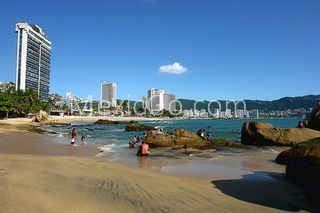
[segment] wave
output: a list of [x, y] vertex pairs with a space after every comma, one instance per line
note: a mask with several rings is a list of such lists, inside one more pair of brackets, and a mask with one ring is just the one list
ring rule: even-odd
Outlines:
[[114, 143], [106, 145], [99, 147], [97, 147], [97, 150], [101, 153], [111, 152], [115, 152], [114, 148], [116, 147]]
[[276, 154], [280, 153], [280, 151], [272, 149], [268, 149], [270, 150], [264, 150], [261, 152], [272, 153]]

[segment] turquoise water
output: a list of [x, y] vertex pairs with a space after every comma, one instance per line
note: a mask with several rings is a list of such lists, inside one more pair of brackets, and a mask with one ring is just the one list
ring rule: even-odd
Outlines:
[[[292, 118], [288, 119], [261, 119], [255, 120], [251, 119], [221, 120], [183, 120], [179, 120], [151, 121], [145, 121], [139, 122], [164, 129], [164, 131], [169, 132], [177, 128], [182, 128], [196, 133], [200, 129], [204, 129], [212, 134], [213, 137], [218, 138], [220, 137], [238, 142], [240, 142], [240, 135], [242, 124], [246, 121], [261, 121], [270, 123], [277, 127], [285, 128], [296, 127], [299, 118]], [[71, 142], [68, 134], [72, 128], [76, 128], [81, 136], [82, 129], [85, 130], [87, 146], [105, 146], [106, 144], [107, 151], [111, 151], [115, 152], [120, 151], [123, 149], [127, 149], [128, 143], [134, 135], [142, 136], [143, 132], [125, 132], [125, 125], [93, 125], [93, 122], [74, 122], [73, 126], [63, 127], [47, 127], [51, 130], [59, 133], [59, 142], [67, 144]], [[80, 136], [78, 139], [80, 144]]]
[[[151, 155], [147, 158], [141, 158], [136, 156], [137, 148], [133, 149], [128, 148], [128, 143], [134, 135], [142, 136], [143, 132], [125, 132], [125, 125], [94, 125], [93, 122], [73, 122], [72, 126], [64, 127], [46, 127], [50, 130], [59, 134], [52, 134], [56, 142], [66, 146], [70, 145], [71, 140], [68, 134], [72, 128], [76, 128], [80, 135], [77, 143], [80, 144], [81, 132], [84, 128], [86, 136], [86, 144], [83, 146], [97, 148], [96, 157], [104, 159], [141, 167], [154, 169], [171, 174], [178, 175], [187, 175], [201, 177], [217, 178], [227, 176], [240, 176], [255, 171], [255, 169], [266, 171], [283, 171], [282, 166], [275, 164], [273, 159], [285, 148], [279, 147], [259, 147], [251, 146], [246, 149], [225, 148], [221, 148], [214, 150], [199, 151], [195, 150], [173, 150], [170, 148], [163, 148], [151, 149]], [[190, 131], [195, 132], [200, 129], [204, 129], [211, 132], [214, 137], [222, 137], [240, 143], [240, 133], [242, 125], [245, 121], [257, 121], [252, 119], [239, 119], [235, 120], [183, 120], [149, 121], [139, 122], [158, 127], [170, 132], [176, 128], [183, 128]], [[270, 123], [277, 127], [285, 128], [296, 127], [299, 118], [291, 118], [289, 119], [260, 119], [256, 120]], [[74, 147], [75, 151], [82, 146]]]

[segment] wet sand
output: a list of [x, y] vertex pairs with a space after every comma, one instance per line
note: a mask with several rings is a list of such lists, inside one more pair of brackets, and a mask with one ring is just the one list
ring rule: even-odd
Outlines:
[[[261, 172], [258, 168], [260, 164], [252, 161], [248, 155], [246, 168], [251, 168], [251, 171], [237, 175], [231, 169], [229, 174], [224, 172], [220, 175], [200, 178], [188, 177], [183, 173], [171, 175], [159, 171], [134, 167], [108, 161], [104, 159], [91, 157], [98, 152], [93, 148], [85, 148], [54, 144], [54, 137], [33, 133], [2, 129], [0, 136], [0, 212], [259, 212], [308, 211], [315, 212], [319, 211], [306, 202], [303, 190], [292, 185], [284, 180], [283, 171], [274, 170], [265, 168]], [[228, 161], [220, 161], [214, 171], [224, 171], [225, 165], [232, 164], [232, 159]], [[188, 168], [197, 168], [197, 165], [190, 164]], [[171, 170], [178, 169], [177, 165], [172, 165]]]

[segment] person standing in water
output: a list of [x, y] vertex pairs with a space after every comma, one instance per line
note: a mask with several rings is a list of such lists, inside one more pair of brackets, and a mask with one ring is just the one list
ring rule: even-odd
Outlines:
[[71, 136], [72, 140], [71, 141], [71, 145], [72, 145], [76, 144], [77, 140], [78, 133], [76, 129], [74, 127], [71, 132]]
[[85, 144], [85, 134], [84, 130], [82, 130], [82, 134], [81, 139], [82, 143], [80, 144], [83, 145]]

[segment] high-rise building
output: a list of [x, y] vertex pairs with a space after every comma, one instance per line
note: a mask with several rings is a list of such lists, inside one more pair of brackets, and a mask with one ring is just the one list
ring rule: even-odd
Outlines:
[[153, 112], [160, 111], [164, 109], [171, 111], [175, 111], [176, 109], [176, 102], [175, 104], [176, 99], [175, 95], [166, 93], [165, 92], [164, 90], [160, 90], [152, 88], [153, 89], [148, 90], [147, 97], [143, 100], [145, 100], [145, 104], [146, 108]]
[[16, 89], [20, 89], [23, 90], [28, 89], [32, 89], [36, 91], [42, 100], [47, 100], [49, 96], [50, 78], [50, 69], [51, 47], [51, 42], [47, 38], [45, 32], [38, 26], [33, 24], [29, 25], [28, 23], [17, 23], [15, 29], [18, 36], [17, 39], [16, 62]]
[[101, 84], [101, 104], [106, 103], [111, 107], [116, 107], [117, 104], [116, 101], [117, 96], [116, 91], [117, 85], [114, 83], [112, 83], [105, 81]]
[[163, 98], [163, 108], [172, 112], [176, 110], [176, 96], [174, 94], [170, 94], [164, 93]]

